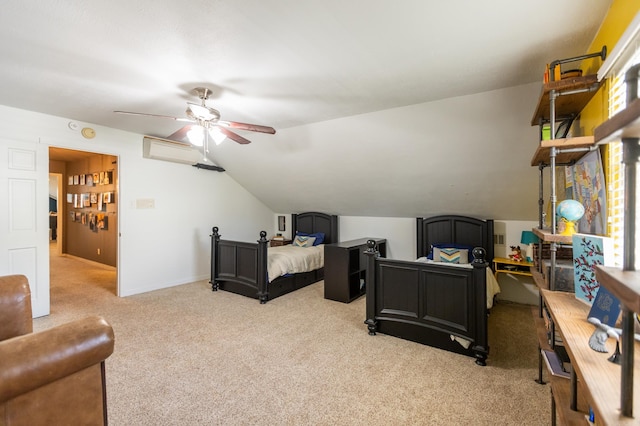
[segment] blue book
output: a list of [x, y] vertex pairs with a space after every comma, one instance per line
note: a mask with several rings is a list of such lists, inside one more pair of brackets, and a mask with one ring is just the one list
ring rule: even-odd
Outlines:
[[597, 318], [604, 324], [615, 327], [617, 321], [621, 311], [621, 305], [619, 300], [604, 286], [599, 286], [588, 316]]

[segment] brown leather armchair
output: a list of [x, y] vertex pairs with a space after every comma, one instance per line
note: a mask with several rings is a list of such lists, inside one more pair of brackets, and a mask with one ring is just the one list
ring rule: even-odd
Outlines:
[[33, 334], [30, 288], [27, 279], [24, 275], [0, 276], [0, 426], [27, 425], [107, 425], [107, 414], [104, 361], [112, 354], [114, 347], [114, 336], [112, 327], [101, 317], [91, 317], [71, 322], [42, 331]]

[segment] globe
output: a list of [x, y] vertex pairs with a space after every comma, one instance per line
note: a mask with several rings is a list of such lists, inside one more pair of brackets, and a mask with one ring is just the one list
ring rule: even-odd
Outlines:
[[584, 206], [578, 201], [570, 199], [559, 202], [556, 209], [557, 216], [566, 222], [565, 230], [560, 235], [571, 235], [575, 233], [575, 222], [581, 219], [585, 212]]

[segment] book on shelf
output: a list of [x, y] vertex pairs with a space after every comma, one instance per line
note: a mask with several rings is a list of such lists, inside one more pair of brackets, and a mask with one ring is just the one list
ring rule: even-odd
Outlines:
[[588, 315], [588, 318], [594, 317], [598, 319], [603, 323], [611, 327], [615, 327], [617, 321], [621, 311], [621, 304], [618, 298], [611, 293], [606, 287], [600, 286], [597, 291], [595, 298]]
[[550, 374], [557, 377], [560, 377], [570, 379], [570, 373], [564, 367], [563, 363], [556, 353], [552, 350], [542, 349], [541, 353]]

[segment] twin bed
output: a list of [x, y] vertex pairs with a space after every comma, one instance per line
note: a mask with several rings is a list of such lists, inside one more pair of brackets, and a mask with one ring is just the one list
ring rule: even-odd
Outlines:
[[[427, 218], [417, 218], [417, 261], [405, 261], [381, 258], [377, 255], [374, 242], [370, 240], [367, 255], [366, 281], [367, 285], [366, 322], [369, 334], [374, 335], [379, 332], [474, 357], [477, 364], [484, 366], [489, 352], [488, 339], [488, 311], [493, 302], [493, 296], [500, 290], [489, 267], [493, 258], [493, 221], [450, 215]], [[449, 261], [457, 255], [466, 255], [470, 263], [458, 265], [426, 258], [438, 253], [438, 249], [450, 254]]]
[[[453, 215], [417, 219], [417, 261], [405, 261], [382, 258], [377, 255], [374, 241], [370, 241], [366, 256], [366, 323], [369, 334], [374, 335], [379, 332], [474, 357], [478, 365], [485, 365], [489, 351], [488, 340], [488, 313], [499, 288], [490, 267], [494, 256], [493, 233], [493, 221]], [[310, 271], [283, 275], [276, 278], [267, 255], [268, 240], [264, 231], [260, 233], [260, 239], [255, 243], [222, 240], [215, 226], [212, 233], [211, 264], [211, 283], [213, 292], [220, 289], [258, 299], [262, 303], [324, 279], [324, 258], [321, 267]], [[293, 233], [313, 234], [324, 233], [324, 244], [338, 242], [338, 217], [324, 213], [310, 212], [292, 216]], [[269, 259], [286, 255], [285, 250], [310, 250], [306, 248], [284, 246], [269, 248]], [[462, 264], [452, 265], [461, 254]]]
[[[324, 278], [324, 244], [328, 244], [338, 242], [338, 216], [315, 212], [292, 214], [292, 226], [293, 234], [323, 234], [324, 239], [323, 244], [307, 248], [288, 246], [268, 248], [268, 242], [265, 231], [260, 232], [260, 239], [255, 243], [222, 240], [218, 228], [214, 226], [211, 238], [211, 283], [213, 292], [219, 289], [257, 299], [263, 304], [270, 300], [317, 282]], [[297, 255], [301, 261], [294, 265], [288, 260]], [[297, 267], [300, 262], [305, 263], [307, 267]], [[311, 260], [306, 260], [310, 256], [316, 256]]]

